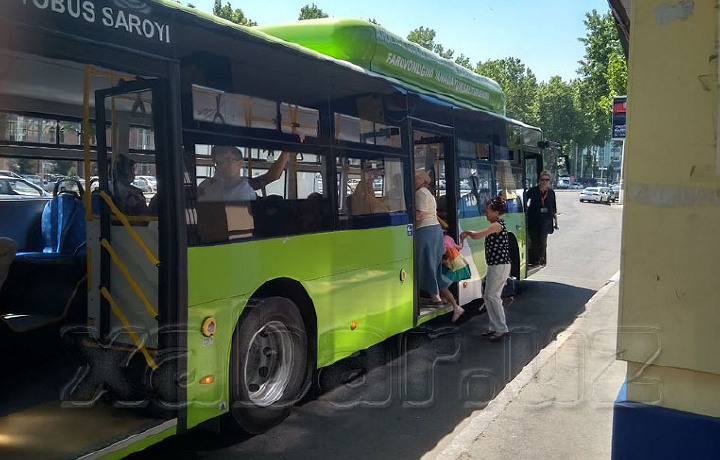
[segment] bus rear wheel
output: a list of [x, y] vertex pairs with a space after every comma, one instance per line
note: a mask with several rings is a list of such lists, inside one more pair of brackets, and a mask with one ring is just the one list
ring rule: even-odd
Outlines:
[[270, 297], [249, 303], [234, 333], [231, 352], [230, 377], [231, 406], [230, 411], [233, 428], [249, 434], [259, 434], [282, 422], [289, 414], [294, 404], [302, 398], [306, 389], [308, 357], [307, 335], [300, 312], [293, 302], [283, 297]]

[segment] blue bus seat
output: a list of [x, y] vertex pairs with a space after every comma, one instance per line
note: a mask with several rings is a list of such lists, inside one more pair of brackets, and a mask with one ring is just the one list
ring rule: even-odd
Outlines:
[[44, 246], [41, 253], [35, 252], [19, 252], [15, 258], [26, 258], [30, 259], [43, 258], [83, 257], [85, 253], [86, 227], [84, 206], [79, 195], [70, 193], [60, 193], [46, 204], [41, 217], [41, 230]]
[[86, 233], [85, 210], [80, 195], [76, 193], [59, 192], [45, 205], [41, 218], [41, 230], [43, 245], [42, 252], [18, 252], [10, 267], [7, 280], [0, 289], [0, 337], [3, 328], [13, 332], [26, 332], [65, 322], [77, 315], [82, 316], [86, 295], [85, 289], [77, 289], [88, 272], [85, 258], [86, 242]]

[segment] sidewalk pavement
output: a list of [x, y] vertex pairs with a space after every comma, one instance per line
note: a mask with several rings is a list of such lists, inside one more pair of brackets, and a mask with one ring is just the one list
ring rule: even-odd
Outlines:
[[626, 363], [615, 359], [618, 305], [618, 273], [588, 301], [583, 312], [570, 327], [544, 349], [483, 409], [476, 412], [461, 423], [431, 451], [424, 455], [422, 459], [528, 459], [537, 460], [562, 458], [581, 459], [610, 459], [611, 453], [613, 404], [625, 379]]

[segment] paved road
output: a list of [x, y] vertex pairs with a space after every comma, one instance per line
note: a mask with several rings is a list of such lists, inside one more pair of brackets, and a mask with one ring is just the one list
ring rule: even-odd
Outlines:
[[[578, 191], [558, 191], [560, 230], [549, 237], [548, 267], [522, 284], [523, 290], [507, 308], [507, 319], [513, 333], [505, 343], [489, 343], [479, 335], [487, 326], [487, 316], [474, 309], [465, 314], [457, 328], [446, 318], [438, 318], [421, 328], [393, 338], [352, 359], [348, 359], [323, 370], [322, 380], [325, 390], [319, 397], [298, 407], [284, 423], [262, 435], [244, 439], [231, 439], [201, 431], [170, 439], [134, 457], [147, 459], [170, 455], [175, 458], [248, 459], [272, 457], [285, 459], [306, 458], [320, 459], [417, 458], [430, 451], [474, 411], [481, 409], [543, 348], [581, 312], [586, 302], [619, 268], [621, 207], [577, 202]], [[357, 373], [362, 375], [345, 384], [347, 377]]]

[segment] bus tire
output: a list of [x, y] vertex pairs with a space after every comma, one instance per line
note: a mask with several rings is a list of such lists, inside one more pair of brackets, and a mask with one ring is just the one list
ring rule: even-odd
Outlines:
[[291, 300], [283, 297], [270, 297], [249, 302], [233, 335], [230, 365], [230, 391], [231, 399], [230, 414], [236, 428], [247, 434], [258, 434], [264, 432], [283, 421], [289, 414], [294, 404], [302, 398], [306, 389], [308, 358], [307, 334], [299, 310]]

